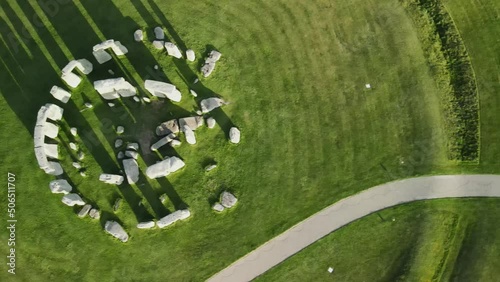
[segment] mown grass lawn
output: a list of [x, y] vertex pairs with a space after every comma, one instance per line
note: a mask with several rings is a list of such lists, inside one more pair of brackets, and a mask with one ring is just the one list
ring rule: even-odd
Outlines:
[[[396, 222], [381, 222], [377, 215], [371, 215], [337, 232], [331, 234], [262, 276], [257, 280], [264, 281], [317, 281], [330, 279], [336, 281], [430, 281], [496, 281], [498, 277], [499, 237], [500, 231], [498, 227], [499, 213], [497, 209], [500, 200], [472, 199], [468, 200], [443, 200], [411, 204], [386, 210], [380, 213], [386, 219], [397, 218]], [[498, 94], [500, 90], [500, 81], [498, 75], [500, 71], [500, 45], [498, 41], [500, 34], [500, 27], [498, 21], [500, 7], [498, 2], [489, 0], [475, 1], [444, 1], [445, 5], [454, 20], [468, 50], [475, 71], [479, 93], [481, 112], [481, 162], [474, 170], [484, 173], [499, 173], [499, 168], [497, 140], [499, 136], [500, 120], [498, 116], [500, 105]], [[459, 218], [455, 230], [447, 223], [454, 218]], [[336, 267], [335, 275], [329, 275], [326, 270], [331, 265]], [[450, 233], [455, 236], [453, 240], [447, 240]]]
[[[0, 116], [3, 128], [0, 152], [2, 173], [11, 172], [17, 174], [18, 198], [18, 279], [107, 281], [112, 280], [138, 280], [201, 281], [302, 219], [339, 199], [376, 184], [414, 175], [458, 172], [474, 170], [447, 161], [441, 114], [434, 81], [430, 75], [415, 32], [403, 9], [396, 0], [336, 2], [317, 0], [306, 3], [302, 1], [164, 1], [142, 0], [118, 1], [73, 1], [46, 9], [33, 2], [7, 0], [0, 3], [1, 64], [0, 69]], [[101, 172], [117, 173], [121, 168], [115, 157], [113, 125], [125, 125], [125, 140], [146, 139], [159, 122], [193, 113], [196, 103], [187, 92], [199, 70], [199, 62], [189, 63], [173, 59], [145, 44], [134, 42], [132, 34], [139, 27], [150, 33], [156, 25], [165, 26], [166, 36], [182, 49], [193, 48], [199, 58], [209, 49], [216, 48], [222, 52], [223, 58], [212, 76], [193, 87], [202, 98], [217, 94], [232, 103], [214, 114], [220, 127], [197, 131], [198, 145], [183, 145], [175, 151], [161, 151], [162, 155], [177, 154], [186, 161], [186, 168], [166, 179], [147, 180], [143, 175], [138, 185], [114, 187], [96, 181]], [[80, 129], [78, 141], [86, 154], [84, 161], [88, 177], [82, 178], [71, 166], [71, 151], [61, 151], [68, 176], [81, 194], [104, 211], [100, 222], [77, 218], [73, 209], [61, 205], [59, 196], [50, 194], [48, 183], [52, 178], [37, 168], [33, 152], [32, 134], [38, 108], [48, 102], [56, 102], [48, 92], [53, 84], [61, 85], [58, 72], [70, 59], [91, 58], [91, 47], [107, 38], [119, 40], [131, 51], [125, 57], [100, 66], [93, 60], [95, 69], [82, 86], [73, 92], [72, 101], [65, 106], [64, 129], [74, 125]], [[91, 87], [91, 81], [110, 77], [108, 68], [140, 88], [146, 78], [172, 81], [185, 96], [180, 104], [158, 103], [142, 106], [126, 99], [112, 111]], [[192, 219], [163, 230], [142, 231], [135, 228], [138, 220], [157, 218], [186, 205], [193, 214]], [[222, 215], [211, 212], [210, 203], [221, 189], [232, 190], [240, 201], [235, 209]], [[132, 237], [129, 243], [121, 244], [103, 232], [102, 226], [106, 219], [119, 219]], [[238, 125], [244, 135], [238, 147], [228, 144], [226, 135], [230, 124]], [[154, 163], [156, 156], [142, 150], [141, 167]], [[212, 159], [220, 164], [214, 172], [205, 173], [202, 166]], [[116, 215], [111, 209], [116, 197], [126, 198]], [[165, 192], [170, 201], [163, 206], [156, 198]], [[82, 111], [84, 101], [92, 101], [94, 109]], [[370, 83], [374, 89], [365, 90], [364, 83]], [[61, 144], [70, 138], [61, 133]], [[155, 64], [161, 65], [160, 72], [153, 69]], [[0, 252], [6, 252], [6, 245], [0, 245]], [[9, 278], [5, 272], [0, 272], [0, 278]], [[7, 233], [1, 232], [0, 239], [6, 239]]]

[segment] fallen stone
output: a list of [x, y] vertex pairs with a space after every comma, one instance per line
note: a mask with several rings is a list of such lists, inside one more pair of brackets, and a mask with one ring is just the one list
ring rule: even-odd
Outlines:
[[180, 159], [174, 156], [175, 157], [170, 157], [166, 159], [148, 167], [146, 171], [146, 175], [151, 179], [168, 176], [171, 173], [175, 172], [179, 170], [185, 166], [185, 163]]
[[177, 221], [186, 219], [190, 216], [190, 212], [186, 209], [187, 210], [178, 210], [162, 218], [156, 223], [159, 228], [163, 228], [168, 226], [176, 222]]
[[126, 149], [129, 150], [133, 150], [138, 151], [139, 147], [139, 144], [137, 143], [128, 143]]
[[86, 108], [93, 108], [93, 105], [91, 103], [87, 102], [84, 104]]
[[195, 135], [193, 131], [189, 126], [185, 125], [182, 127], [182, 131], [184, 132], [186, 139], [187, 143], [192, 145], [196, 144], [196, 139]]
[[60, 180], [54, 180], [49, 183], [49, 185], [51, 192], [57, 194], [55, 193], [69, 194], [72, 190], [72, 186], [67, 182], [69, 181], [62, 179], [58, 179]]
[[164, 45], [167, 51], [168, 55], [172, 56], [179, 59], [182, 58], [182, 54], [179, 49], [176, 45], [170, 42], [165, 42], [165, 45]]
[[201, 101], [200, 103], [200, 107], [203, 113], [207, 113], [213, 110], [222, 106], [228, 103], [223, 100], [219, 98], [213, 97], [212, 98], [208, 98]]
[[167, 135], [173, 133], [175, 134], [179, 132], [179, 128], [178, 121], [175, 119], [161, 123], [156, 129], [156, 133], [158, 136], [162, 136]]
[[207, 127], [211, 129], [215, 127], [216, 123], [215, 119], [211, 117], [206, 120], [207, 124]]
[[220, 201], [222, 205], [226, 208], [230, 208], [234, 206], [237, 202], [237, 198], [232, 194], [226, 191], [223, 191], [220, 197]]
[[207, 171], [207, 172], [212, 170], [216, 168], [218, 166], [215, 164], [210, 164], [212, 165], [207, 165], [209, 166], [205, 167], [205, 171]]
[[85, 155], [84, 154], [81, 150], [78, 154], [78, 158], [79, 160], [83, 160]]
[[121, 204], [122, 200], [121, 198], [117, 198], [115, 201], [114, 205], [113, 206], [113, 211], [115, 211], [116, 212], [119, 208]]
[[193, 62], [195, 59], [195, 52], [193, 50], [189, 49], [187, 50], [186, 51], [186, 56], [187, 60]]
[[77, 162], [73, 162], [72, 164], [74, 168], [75, 167], [77, 169], [78, 169], [82, 168], [81, 164]]
[[121, 139], [116, 139], [115, 144], [115, 148], [118, 148], [122, 146], [123, 144], [123, 140]]
[[152, 145], [150, 148], [151, 151], [155, 151], [159, 149], [161, 147], [172, 141], [176, 136], [175, 134], [171, 133], [170, 134], [162, 138]]
[[59, 163], [55, 162], [48, 162], [48, 168], [44, 171], [48, 174], [57, 176], [62, 175], [64, 171], [63, 171], [62, 167]]
[[62, 202], [67, 205], [70, 206], [78, 205], [81, 206], [85, 205], [85, 203], [79, 195], [74, 193], [73, 193], [65, 195], [62, 199]]
[[80, 175], [83, 177], [86, 177], [87, 176], [85, 172], [84, 171], [80, 171]]
[[144, 102], [149, 103], [152, 101], [147, 97], [144, 97], [142, 98]]
[[156, 40], [154, 41], [152, 42], [154, 43], [152, 43], [154, 47], [155, 48], [159, 50], [165, 49], [164, 48], [164, 41], [160, 41]]
[[136, 183], [139, 179], [139, 168], [137, 163], [136, 160], [132, 159], [123, 159], [123, 164], [128, 183], [132, 184]]
[[125, 156], [135, 159], [137, 159], [139, 154], [137, 153], [139, 152], [128, 150], [126, 151], [125, 152]]
[[77, 150], [77, 146], [74, 142], [70, 142], [69, 145], [70, 148], [75, 151]]
[[61, 77], [61, 78], [66, 84], [72, 88], [75, 88], [81, 83], [82, 79], [77, 75], [73, 73], [69, 72], [70, 73], [63, 73]]
[[146, 222], [142, 222], [137, 224], [137, 228], [142, 229], [150, 229], [154, 227], [155, 226], [155, 222], [153, 221], [150, 221]]
[[221, 57], [221, 53], [217, 51], [213, 50], [209, 53], [209, 55], [206, 59], [205, 61], [208, 62], [212, 62], [214, 63], [218, 61]]
[[128, 235], [120, 224], [114, 221], [107, 221], [105, 224], [105, 231], [113, 236], [123, 242], [127, 242], [129, 238], [129, 236]]
[[208, 77], [214, 71], [215, 67], [215, 63], [213, 62], [209, 63], [206, 63], [202, 66], [201, 71], [204, 77]]
[[121, 150], [119, 153], [118, 151], [117, 158], [118, 159], [123, 159], [124, 158], [124, 154]]
[[110, 174], [109, 174], [104, 173], [99, 176], [99, 180], [103, 182], [108, 184], [121, 185], [123, 182], [124, 181], [124, 177], [122, 175]]
[[194, 90], [190, 89], [190, 92], [193, 97], [197, 97], [198, 95]]
[[182, 97], [181, 93], [180, 92], [174, 85], [167, 83], [159, 81], [151, 80], [146, 80], [145, 83], [145, 89], [153, 95], [160, 98], [167, 98], [175, 102], [177, 102], [181, 101]]
[[199, 127], [203, 125], [204, 121], [203, 117], [201, 116], [196, 116], [192, 117], [180, 118], [178, 121], [180, 129], [181, 128], [186, 125], [190, 127], [191, 130], [195, 130]]
[[102, 64], [106, 62], [111, 60], [112, 58], [112, 56], [110, 54], [103, 50], [96, 50], [98, 51], [93, 51], [93, 56], [95, 57], [99, 64]]
[[120, 134], [124, 133], [124, 127], [122, 126], [117, 126], [116, 131], [119, 135]]
[[93, 219], [98, 219], [100, 218], [100, 214], [99, 210], [98, 210], [94, 208], [90, 210], [89, 213], [89, 217]]
[[140, 102], [140, 98], [136, 96], [134, 96], [133, 99], [135, 102]]
[[78, 214], [78, 217], [82, 218], [86, 216], [89, 212], [91, 208], [91, 205], [87, 204], [83, 206], [83, 207]]
[[140, 42], [143, 41], [144, 38], [143, 31], [139, 29], [134, 32], [134, 39], [136, 42]]
[[156, 39], [163, 40], [165, 37], [163, 29], [160, 27], [155, 27], [154, 30], [154, 32]]
[[232, 143], [236, 144], [240, 142], [240, 135], [241, 135], [240, 131], [236, 127], [232, 127], [229, 132], [229, 138]]
[[73, 136], [77, 136], [77, 128], [73, 127], [71, 129], [70, 127], [70, 132]]
[[225, 209], [224, 206], [223, 206], [219, 203], [215, 203], [212, 207], [212, 209], [218, 212], [222, 212]]
[[131, 84], [122, 77], [117, 78], [113, 78], [95, 81], [94, 82], [94, 89], [106, 100], [111, 100], [116, 99], [122, 97], [129, 97], [137, 95], [137, 89]]

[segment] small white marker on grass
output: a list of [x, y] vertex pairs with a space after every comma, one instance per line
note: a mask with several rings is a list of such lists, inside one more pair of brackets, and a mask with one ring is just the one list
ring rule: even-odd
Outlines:
[[365, 84], [366, 89], [371, 89], [371, 84]]
[[329, 273], [333, 273], [334, 269], [331, 267], [329, 267], [328, 270]]

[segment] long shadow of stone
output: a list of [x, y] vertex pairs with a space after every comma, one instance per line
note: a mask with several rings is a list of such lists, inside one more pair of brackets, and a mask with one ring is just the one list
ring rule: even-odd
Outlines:
[[174, 206], [176, 210], [185, 209], [189, 207], [181, 198], [178, 194], [175, 189], [165, 176], [161, 178], [157, 178], [156, 180], [160, 185], [163, 192], [167, 195]]
[[140, 191], [141, 191], [145, 198], [149, 203], [151, 207], [156, 215], [155, 219], [159, 219], [164, 216], [168, 213], [168, 211], [160, 200], [158, 195], [151, 186], [148, 181], [146, 175], [141, 172], [139, 178], [143, 180], [139, 182], [137, 186]]

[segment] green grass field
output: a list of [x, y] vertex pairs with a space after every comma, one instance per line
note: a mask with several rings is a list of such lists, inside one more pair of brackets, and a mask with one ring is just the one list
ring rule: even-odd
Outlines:
[[[481, 146], [481, 166], [470, 166], [448, 161], [441, 109], [436, 84], [429, 70], [416, 33], [404, 9], [397, 0], [333, 2], [324, 0], [305, 1], [157, 1], [149, 0], [111, 1], [72, 1], [45, 9], [34, 2], [8, 0], [0, 2], [0, 82], [0, 116], [3, 128], [0, 152], [2, 173], [17, 174], [18, 261], [16, 278], [20, 281], [57, 279], [84, 281], [146, 280], [193, 281], [203, 280], [294, 224], [335, 201], [374, 185], [396, 179], [418, 175], [477, 171], [497, 172], [496, 148]], [[189, 63], [167, 57], [146, 43], [134, 43], [132, 34], [138, 28], [143, 28], [151, 38], [152, 29], [159, 25], [165, 28], [166, 36], [182, 49], [193, 48], [198, 58], [214, 47], [224, 54], [213, 75], [194, 86], [201, 98], [217, 94], [232, 103], [213, 114], [220, 124], [213, 130], [203, 129], [196, 132], [199, 143], [195, 147], [184, 144], [175, 151], [161, 150], [162, 155], [177, 154], [185, 160], [187, 167], [167, 179], [149, 180], [143, 175], [138, 185], [109, 186], [96, 180], [101, 172], [117, 173], [121, 168], [115, 157], [113, 125], [125, 125], [125, 140], [154, 139], [151, 134], [158, 123], [172, 118], [193, 114], [196, 103], [187, 92], [198, 71], [200, 62]], [[104, 212], [100, 222], [77, 218], [76, 211], [63, 205], [59, 196], [51, 194], [47, 184], [52, 178], [38, 168], [34, 157], [32, 135], [37, 112], [41, 105], [55, 101], [48, 92], [53, 84], [61, 85], [60, 70], [72, 58], [93, 59], [95, 70], [72, 95], [72, 101], [65, 106], [63, 129], [73, 125], [80, 129], [79, 143], [86, 154], [84, 161], [88, 177], [82, 178], [71, 166], [72, 158], [70, 150], [61, 151], [63, 167], [79, 192]], [[158, 102], [145, 106], [125, 99], [112, 111], [92, 88], [92, 81], [109, 77], [108, 68], [132, 82], [144, 96], [143, 80], [157, 78], [174, 83], [184, 94], [180, 104]], [[470, 50], [474, 67], [478, 59], [490, 68], [480, 71], [475, 67], [481, 96], [481, 102], [482, 144], [494, 144], [497, 120], [482, 111], [500, 103], [493, 95], [498, 88], [493, 71], [499, 65], [488, 61], [488, 55], [479, 55], [482, 46], [470, 47], [464, 30], [465, 43]], [[121, 41], [130, 50], [127, 56], [99, 66], [91, 56], [92, 46], [108, 38]], [[187, 205], [193, 217], [168, 229], [144, 231], [134, 228], [138, 221], [161, 217]], [[210, 205], [222, 189], [233, 191], [240, 201], [236, 208], [222, 215], [211, 212]], [[104, 233], [102, 226], [107, 219], [119, 219], [131, 236], [130, 242], [123, 244]], [[242, 142], [237, 146], [228, 145], [226, 134], [232, 123], [242, 129]], [[139, 162], [142, 168], [155, 162], [159, 157], [144, 151]], [[206, 174], [202, 168], [211, 159], [220, 164], [215, 171]], [[117, 196], [126, 199], [116, 215], [112, 206]], [[165, 192], [170, 200], [164, 206], [156, 199]], [[95, 108], [81, 112], [85, 101], [91, 101]], [[65, 145], [70, 138], [66, 129], [59, 141]], [[399, 235], [382, 228], [379, 232], [389, 237]], [[0, 272], [0, 281], [12, 278], [5, 272]], [[429, 227], [444, 214], [428, 219]], [[415, 252], [415, 260], [426, 262], [426, 258]], [[390, 262], [398, 248], [383, 259]], [[0, 232], [0, 241], [6, 241], [8, 233]], [[6, 244], [0, 244], [0, 253], [7, 253]], [[365, 90], [365, 83], [372, 83], [373, 89]], [[343, 254], [354, 257], [361, 250]], [[160, 72], [153, 69], [155, 64], [162, 66]], [[355, 224], [365, 229], [364, 220]], [[0, 205], [6, 205], [6, 200], [0, 196]], [[409, 225], [400, 227], [403, 233]]]

